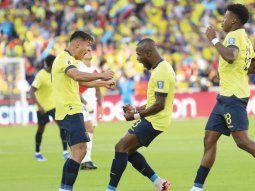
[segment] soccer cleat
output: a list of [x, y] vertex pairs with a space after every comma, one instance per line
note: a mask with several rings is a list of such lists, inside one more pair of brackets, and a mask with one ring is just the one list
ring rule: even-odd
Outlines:
[[83, 170], [93, 170], [97, 169], [97, 166], [91, 161], [87, 162], [82, 163], [80, 169]]
[[189, 191], [204, 191], [202, 190], [204, 189], [200, 188], [193, 186], [191, 190]]
[[44, 162], [48, 160], [40, 153], [36, 153], [35, 156], [36, 160], [40, 162]]
[[170, 182], [168, 180], [160, 179], [156, 185], [155, 184], [156, 188], [156, 191], [168, 191], [170, 188]]
[[70, 158], [71, 155], [70, 154], [68, 151], [64, 151], [63, 154], [63, 159], [66, 160], [69, 158]]

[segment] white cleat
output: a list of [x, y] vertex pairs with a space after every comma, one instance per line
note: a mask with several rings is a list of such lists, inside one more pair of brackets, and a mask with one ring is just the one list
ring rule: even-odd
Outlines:
[[193, 188], [189, 191], [204, 191], [202, 190], [204, 189], [200, 188], [193, 186]]
[[36, 153], [35, 155], [35, 159], [40, 162], [45, 162], [48, 160], [40, 153]]
[[156, 183], [155, 188], [156, 186], [156, 191], [168, 191], [170, 188], [170, 182], [167, 180], [161, 179]]

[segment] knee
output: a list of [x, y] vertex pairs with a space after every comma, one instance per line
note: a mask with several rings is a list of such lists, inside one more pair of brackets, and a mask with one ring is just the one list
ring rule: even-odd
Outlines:
[[77, 149], [77, 154], [78, 152], [80, 156], [82, 156], [86, 154], [87, 146], [87, 144], [85, 143], [81, 144], [79, 144], [79, 147]]
[[79, 162], [83, 161], [82, 160], [86, 154], [86, 143], [82, 143], [82, 144], [77, 145], [79, 146], [71, 147], [71, 156], [72, 156], [71, 158], [76, 161]]
[[92, 127], [93, 128], [89, 128], [88, 127], [87, 132], [93, 134], [94, 132], [94, 128]]
[[125, 153], [123, 152], [128, 152], [127, 147], [124, 140], [122, 138], [115, 146], [115, 152], [120, 152]]

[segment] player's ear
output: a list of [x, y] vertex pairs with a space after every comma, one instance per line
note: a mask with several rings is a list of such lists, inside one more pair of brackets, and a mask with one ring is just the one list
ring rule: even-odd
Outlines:
[[149, 49], [146, 53], [147, 58], [148, 57], [151, 57], [152, 53], [151, 49], [150, 51]]
[[75, 47], [78, 48], [79, 48], [80, 44], [80, 41], [78, 40], [77, 39], [74, 43]]

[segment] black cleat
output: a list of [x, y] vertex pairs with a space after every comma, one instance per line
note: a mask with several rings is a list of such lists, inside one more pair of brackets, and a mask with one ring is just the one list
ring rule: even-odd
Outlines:
[[97, 166], [91, 161], [87, 162], [85, 162], [81, 164], [80, 169], [81, 170], [93, 170], [97, 169]]

